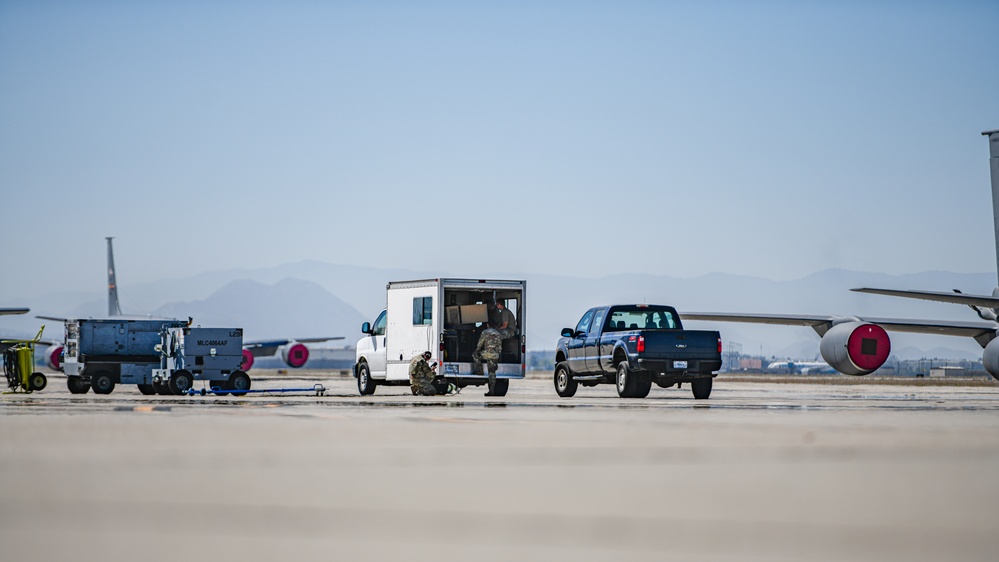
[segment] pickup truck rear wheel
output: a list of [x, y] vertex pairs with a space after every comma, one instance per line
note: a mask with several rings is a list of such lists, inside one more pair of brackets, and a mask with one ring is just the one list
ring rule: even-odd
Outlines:
[[620, 362], [617, 369], [616, 385], [619, 396], [623, 398], [629, 398], [638, 397], [637, 379], [629, 368], [627, 362]]
[[712, 378], [708, 377], [709, 378], [694, 379], [691, 383], [692, 392], [695, 399], [708, 399], [712, 389]]
[[556, 365], [554, 373], [554, 383], [556, 391], [559, 396], [564, 398], [574, 396], [578, 387], [578, 382], [573, 379], [570, 371], [565, 362], [561, 362]]
[[357, 381], [358, 390], [360, 395], [370, 395], [375, 392], [377, 384], [371, 377], [369, 368], [366, 363], [362, 363], [358, 366]]
[[632, 378], [636, 379], [636, 384], [635, 393], [632, 397], [639, 398], [644, 398], [648, 396], [652, 385], [652, 380], [647, 376], [643, 377], [639, 377], [632, 374]]

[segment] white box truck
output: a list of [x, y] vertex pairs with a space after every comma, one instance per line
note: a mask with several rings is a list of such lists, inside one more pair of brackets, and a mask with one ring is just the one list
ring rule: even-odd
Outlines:
[[[506, 394], [511, 379], [522, 379], [525, 375], [525, 312], [526, 280], [441, 279], [388, 282], [386, 308], [373, 323], [365, 322], [360, 330], [366, 335], [357, 342], [354, 370], [360, 395], [374, 394], [377, 386], [396, 386], [409, 385], [409, 363], [413, 357], [426, 351], [431, 351], [430, 364], [437, 363], [439, 376], [459, 387], [487, 385], [488, 395], [501, 396]], [[488, 377], [488, 368], [474, 369], [472, 356], [482, 332], [488, 327], [498, 301], [514, 314], [517, 326], [515, 336], [502, 340], [501, 353], [495, 378]]]

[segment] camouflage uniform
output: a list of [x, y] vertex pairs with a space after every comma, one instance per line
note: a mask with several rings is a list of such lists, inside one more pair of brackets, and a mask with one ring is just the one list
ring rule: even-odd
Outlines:
[[500, 332], [492, 328], [488, 328], [481, 334], [476, 348], [472, 355], [473, 359], [473, 371], [477, 374], [483, 374], [481, 364], [484, 359], [488, 364], [488, 370], [490, 375], [494, 376], [498, 367], [498, 362], [500, 357], [502, 337]]
[[412, 393], [416, 395], [431, 396], [436, 395], [438, 391], [433, 382], [436, 375], [422, 355], [422, 354], [416, 356], [411, 360], [409, 368], [409, 376]]
[[505, 307], [501, 310], [497, 310], [493, 325], [500, 326], [506, 323], [507, 325], [506, 329], [499, 330], [500, 338], [505, 339], [515, 337], [517, 332], [517, 324], [515, 316], [513, 314], [508, 308]]

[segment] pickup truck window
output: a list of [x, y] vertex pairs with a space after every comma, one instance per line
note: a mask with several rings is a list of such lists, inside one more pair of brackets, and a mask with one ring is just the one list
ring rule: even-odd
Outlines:
[[612, 312], [606, 331], [617, 331], [643, 329], [675, 329], [677, 325], [676, 319], [672, 311], [665, 309], [647, 307], [649, 308], [619, 309]]
[[577, 333], [578, 332], [584, 333], [588, 332], [589, 327], [591, 319], [593, 314], [593, 309], [585, 313], [578, 323], [575, 329]]

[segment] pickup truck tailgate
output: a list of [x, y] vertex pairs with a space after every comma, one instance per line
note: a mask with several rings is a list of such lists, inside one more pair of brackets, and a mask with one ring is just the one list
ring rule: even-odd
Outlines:
[[680, 371], [712, 371], [720, 368], [721, 358], [718, 347], [719, 334], [715, 331], [676, 331], [649, 330], [641, 332], [639, 337], [644, 338], [644, 351], [637, 352], [640, 369], [657, 372]]

